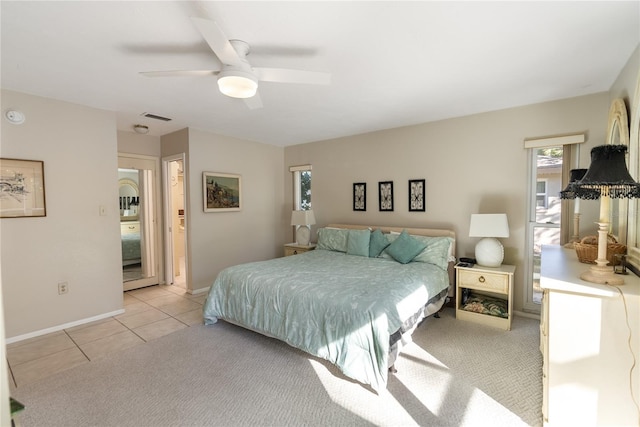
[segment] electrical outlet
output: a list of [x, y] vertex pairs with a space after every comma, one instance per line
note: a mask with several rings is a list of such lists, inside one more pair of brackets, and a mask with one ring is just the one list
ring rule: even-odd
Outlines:
[[60, 295], [68, 293], [68, 283], [66, 282], [61, 282], [59, 283], [58, 284], [58, 294]]

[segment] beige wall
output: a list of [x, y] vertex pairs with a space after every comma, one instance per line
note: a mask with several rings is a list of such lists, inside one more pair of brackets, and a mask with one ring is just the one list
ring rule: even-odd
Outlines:
[[138, 134], [132, 131], [128, 132], [119, 130], [117, 133], [117, 146], [118, 152], [123, 153], [143, 155], [156, 157], [160, 157], [161, 153], [160, 137], [156, 136]]
[[629, 119], [631, 119], [630, 110], [635, 92], [637, 83], [640, 76], [640, 46], [639, 44], [625, 66], [621, 71], [618, 77], [612, 86], [610, 92], [610, 100], [618, 98], [623, 98], [628, 109]]
[[[12, 107], [21, 111], [27, 116], [23, 125], [11, 125], [4, 121], [1, 127], [2, 142], [0, 156], [10, 158], [43, 160], [44, 166], [47, 217], [39, 218], [16, 218], [0, 220], [2, 282], [7, 338], [13, 337], [116, 312], [123, 307], [119, 231], [116, 121], [114, 113], [44, 98], [3, 90], [1, 99], [2, 111]], [[68, 282], [69, 293], [58, 296], [57, 283]], [[100, 205], [106, 206], [106, 216], [99, 216]]]
[[[190, 128], [188, 139], [189, 150], [188, 165], [184, 168], [189, 180], [187, 189], [191, 196], [187, 202], [187, 217], [189, 232], [187, 239], [187, 257], [191, 260], [190, 289], [196, 292], [208, 289], [220, 270], [228, 266], [244, 262], [274, 258], [283, 255], [284, 237], [286, 233], [286, 213], [284, 209], [283, 182], [283, 148], [217, 135]], [[242, 208], [239, 212], [205, 213], [203, 209], [202, 175], [204, 171], [237, 174], [241, 175], [242, 195]]]
[[[580, 132], [586, 132], [587, 140], [580, 154], [580, 164], [589, 165], [589, 148], [603, 143], [606, 130], [609, 99], [606, 93], [452, 119], [326, 141], [298, 145], [285, 148], [285, 167], [309, 163], [313, 165], [312, 180], [312, 204], [318, 227], [334, 222], [398, 226], [429, 227], [444, 227], [454, 229], [458, 236], [457, 256], [473, 256], [476, 239], [468, 237], [470, 214], [507, 212], [511, 237], [502, 240], [505, 247], [505, 263], [517, 265], [515, 288], [515, 308], [520, 311], [523, 306], [526, 207], [527, 203], [527, 151], [522, 147], [525, 138]], [[426, 179], [426, 213], [408, 212], [408, 179]], [[377, 182], [386, 180], [394, 181], [394, 212], [378, 212]], [[352, 211], [352, 186], [354, 182], [367, 182], [367, 212]], [[594, 222], [597, 217], [597, 208], [583, 215], [585, 226]], [[285, 180], [287, 195], [291, 194], [291, 178]], [[292, 207], [291, 197], [286, 197], [287, 210]]]

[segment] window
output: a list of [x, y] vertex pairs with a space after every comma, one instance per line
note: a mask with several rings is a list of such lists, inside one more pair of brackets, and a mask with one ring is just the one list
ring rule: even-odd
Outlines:
[[541, 261], [541, 249], [544, 244], [559, 245], [567, 242], [571, 229], [568, 205], [569, 201], [562, 202], [558, 193], [566, 186], [571, 165], [576, 165], [579, 158], [579, 144], [585, 142], [584, 134], [575, 134], [555, 137], [525, 140], [525, 149], [529, 150], [528, 181], [528, 196], [529, 194], [526, 236], [525, 281], [526, 290], [523, 305], [524, 311], [539, 312], [542, 293], [539, 285]]
[[537, 181], [536, 186], [536, 207], [541, 208], [547, 208], [547, 181]]
[[294, 210], [311, 210], [311, 165], [303, 165], [301, 166], [296, 166], [290, 167], [290, 170], [293, 174], [293, 206]]

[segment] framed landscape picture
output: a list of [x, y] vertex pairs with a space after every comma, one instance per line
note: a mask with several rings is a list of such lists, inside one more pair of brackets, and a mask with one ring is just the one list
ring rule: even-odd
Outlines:
[[46, 216], [44, 176], [44, 161], [26, 160], [0, 158], [0, 217], [4, 218], [35, 217], [42, 217]]
[[366, 211], [366, 183], [353, 183], [353, 211]]
[[409, 187], [408, 191], [409, 197], [409, 212], [425, 212], [425, 179], [419, 179], [417, 180], [409, 180]]
[[210, 172], [203, 172], [203, 198], [204, 212], [219, 212], [240, 211], [241, 207], [241, 175]]
[[379, 182], [379, 211], [394, 211], [393, 202], [393, 181], [386, 181], [384, 182]]

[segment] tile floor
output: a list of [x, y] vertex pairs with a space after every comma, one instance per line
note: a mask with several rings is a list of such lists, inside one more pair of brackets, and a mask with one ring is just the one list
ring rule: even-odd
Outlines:
[[147, 342], [203, 321], [202, 310], [206, 294], [193, 295], [187, 294], [183, 288], [176, 286], [158, 285], [124, 292], [124, 305], [125, 313], [105, 319], [7, 345], [7, 358], [10, 376], [10, 389], [36, 381], [59, 372], [102, 357], [114, 352]]

